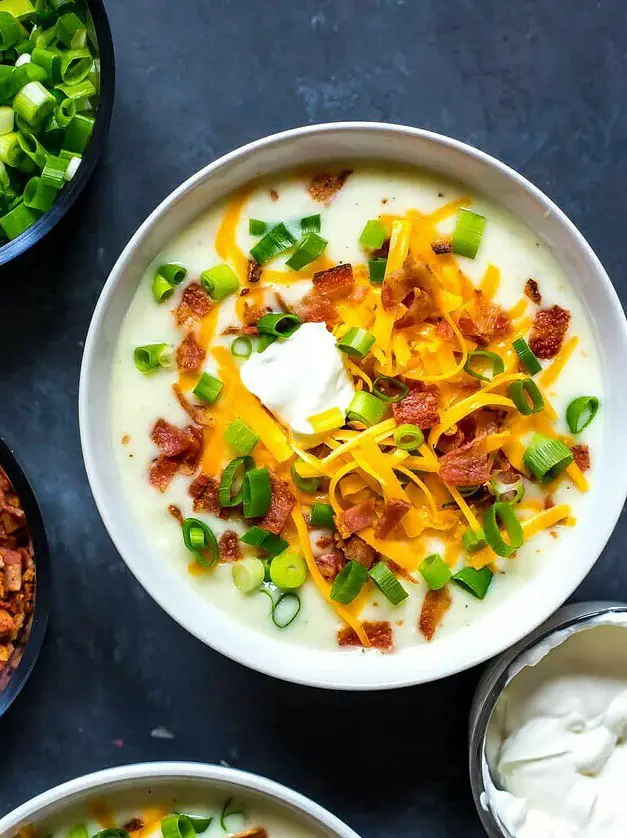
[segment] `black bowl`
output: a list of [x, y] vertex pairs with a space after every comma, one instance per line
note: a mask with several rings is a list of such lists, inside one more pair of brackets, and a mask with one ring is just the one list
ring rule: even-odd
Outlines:
[[51, 209], [39, 218], [35, 223], [16, 239], [0, 247], [0, 266], [18, 257], [44, 237], [66, 214], [75, 202], [87, 183], [103, 150], [109, 127], [113, 106], [115, 82], [115, 61], [111, 31], [103, 0], [86, 0], [86, 5], [91, 15], [97, 40], [100, 63], [100, 101], [93, 132], [80, 165], [75, 176], [65, 185]]
[[4, 714], [22, 689], [32, 670], [39, 654], [47, 625], [51, 594], [51, 573], [49, 549], [42, 516], [34, 493], [19, 462], [6, 442], [0, 438], [0, 465], [4, 470], [20, 500], [21, 505], [25, 513], [32, 541], [36, 574], [35, 601], [32, 625], [24, 647], [22, 658], [0, 694], [0, 717]]

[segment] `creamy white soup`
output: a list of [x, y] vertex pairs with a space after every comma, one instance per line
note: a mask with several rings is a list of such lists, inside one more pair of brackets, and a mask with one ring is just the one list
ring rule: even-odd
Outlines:
[[602, 381], [595, 343], [582, 306], [549, 248], [518, 220], [490, 200], [420, 171], [362, 166], [281, 175], [251, 184], [210, 209], [163, 248], [141, 279], [120, 331], [111, 379], [111, 430], [121, 483], [133, 512], [159, 560], [186, 577], [209, 607], [226, 610], [251, 627], [291, 642], [352, 653], [361, 646], [384, 651], [434, 641], [467, 625], [533, 580], [540, 567], [556, 560], [555, 543], [570, 536], [584, 510], [602, 430]]

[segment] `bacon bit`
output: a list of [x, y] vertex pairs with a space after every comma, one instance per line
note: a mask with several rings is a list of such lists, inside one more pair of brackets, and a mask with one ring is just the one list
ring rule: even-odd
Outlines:
[[239, 292], [239, 296], [242, 297], [246, 296], [251, 293], [251, 289], [250, 288], [244, 287]]
[[195, 423], [204, 427], [211, 427], [213, 424], [213, 419], [211, 415], [211, 409], [209, 406], [192, 403], [187, 400], [178, 384], [174, 384], [173, 389], [179, 403], [183, 409], [192, 419]]
[[434, 306], [433, 301], [429, 293], [419, 288], [415, 288], [408, 296], [407, 300], [403, 305], [407, 307], [407, 311], [395, 322], [396, 329], [401, 329], [415, 326], [421, 324], [434, 313]]
[[5, 609], [0, 609], [0, 636], [9, 635], [13, 633], [15, 629], [15, 625], [13, 619], [9, 613]]
[[347, 300], [349, 302], [356, 305], [364, 301], [368, 295], [369, 290], [365, 285], [360, 285], [355, 287], [353, 291], [348, 295]]
[[295, 313], [300, 317], [303, 322], [325, 322], [330, 328], [338, 319], [338, 314], [332, 302], [318, 293], [314, 289], [304, 296], [302, 300], [294, 307]]
[[555, 502], [552, 496], [548, 494], [545, 498], [544, 503], [544, 510], [548, 510], [554, 507], [555, 506]]
[[414, 424], [423, 429], [433, 427], [440, 419], [440, 391], [436, 384], [426, 385], [421, 382], [407, 382], [411, 389], [406, 397], [399, 402], [393, 403], [392, 408], [393, 417], [399, 425], [406, 423]]
[[201, 472], [192, 482], [189, 487], [188, 492], [194, 501], [193, 507], [196, 512], [202, 511], [219, 517], [223, 511], [219, 503], [219, 483], [216, 479]]
[[452, 241], [449, 239], [441, 239], [443, 240], [438, 240], [431, 243], [431, 247], [434, 253], [438, 255], [447, 254], [452, 253]]
[[240, 326], [232, 325], [223, 330], [222, 335], [226, 336], [239, 335], [243, 335], [247, 336], [260, 334], [259, 333], [258, 327], [253, 325], [249, 326]]
[[384, 309], [391, 309], [403, 301], [413, 289], [418, 288], [425, 290], [432, 289], [434, 281], [433, 271], [427, 263], [416, 260], [409, 254], [402, 267], [385, 276], [381, 292], [381, 301]]
[[465, 444], [439, 457], [440, 477], [444, 482], [454, 486], [476, 486], [484, 483], [489, 479], [490, 469], [485, 442], [485, 438], [481, 437]]
[[588, 445], [576, 445], [571, 449], [574, 456], [574, 461], [581, 471], [584, 472], [589, 470], [591, 466], [590, 453]]
[[247, 279], [249, 283], [256, 283], [260, 281], [262, 277], [262, 273], [263, 269], [254, 259], [249, 259], [248, 264]]
[[244, 307], [244, 315], [243, 317], [245, 324], [249, 326], [256, 325], [261, 318], [266, 314], [271, 311], [271, 307], [252, 304], [252, 305], [245, 302]]
[[126, 445], [130, 442], [131, 438], [129, 434], [124, 434], [121, 439], [121, 444]]
[[381, 259], [387, 259], [389, 255], [390, 242], [390, 238], [387, 238], [381, 247], [372, 251], [371, 258], [372, 260]]
[[313, 280], [314, 290], [324, 297], [334, 301], [347, 296], [354, 290], [354, 279], [352, 265], [345, 263], [326, 270], [314, 273]]
[[280, 534], [286, 525], [296, 501], [296, 500], [290, 489], [289, 484], [270, 473], [271, 489], [272, 493], [270, 507], [268, 511], [258, 525], [277, 535]]
[[177, 365], [179, 369], [193, 371], [199, 369], [206, 356], [206, 352], [197, 342], [193, 332], [189, 332], [186, 337], [176, 350], [176, 355]]
[[324, 579], [328, 581], [333, 581], [346, 562], [343, 555], [339, 550], [334, 549], [314, 558], [315, 563]]
[[171, 503], [168, 507], [168, 512], [181, 526], [184, 520], [184, 517], [179, 507]]
[[438, 324], [436, 331], [439, 336], [444, 340], [450, 343], [454, 343], [455, 339], [455, 334], [452, 327], [446, 320], [442, 319]]
[[143, 829], [145, 825], [144, 821], [140, 818], [136, 817], [124, 825], [123, 829], [130, 833], [131, 832], [135, 832]]
[[347, 179], [352, 174], [352, 170], [348, 169], [340, 171], [337, 175], [333, 175], [326, 173], [321, 173], [314, 176], [311, 181], [308, 189], [310, 197], [315, 201], [328, 205], [343, 186]]
[[390, 499], [385, 502], [384, 508], [375, 528], [375, 534], [377, 538], [385, 539], [389, 537], [410, 508], [410, 503], [401, 499]]
[[192, 326], [210, 313], [214, 306], [212, 301], [205, 289], [198, 282], [191, 282], [185, 289], [182, 296], [180, 304], [173, 312], [177, 327]]
[[178, 470], [180, 464], [176, 459], [172, 459], [161, 453], [151, 464], [149, 472], [149, 480], [150, 484], [162, 493], [166, 491], [172, 479]]
[[374, 500], [372, 499], [353, 506], [341, 512], [336, 518], [336, 523], [337, 529], [342, 538], [347, 538], [367, 526], [371, 526], [374, 518]]
[[[372, 648], [378, 649], [382, 651], [391, 651], [393, 648], [393, 637], [391, 625], [388, 621], [374, 621], [361, 623]], [[338, 631], [338, 644], [341, 646], [363, 646], [357, 634], [352, 628], [347, 626]]]
[[231, 838], [268, 838], [268, 834], [265, 828], [259, 827], [255, 827], [251, 829], [231, 836]]
[[221, 535], [218, 543], [220, 560], [224, 562], [234, 562], [242, 558], [239, 537], [236, 531], [226, 530]]
[[270, 196], [272, 201], [275, 202], [279, 200], [279, 195], [278, 191], [274, 189], [270, 189]]
[[330, 547], [335, 543], [333, 537], [329, 535], [325, 535], [318, 539], [315, 544], [318, 548], [322, 550], [326, 550], [326, 548]]
[[416, 584], [417, 580], [405, 569], [392, 560], [386, 558], [385, 562], [390, 570], [392, 572], [396, 575], [411, 583]]
[[338, 545], [345, 557], [347, 561], [355, 561], [369, 569], [375, 561], [376, 555], [376, 551], [368, 544], [357, 535], [351, 535], [348, 539], [338, 541]]
[[568, 328], [571, 316], [570, 312], [555, 304], [550, 308], [537, 311], [534, 320], [528, 345], [538, 358], [547, 359], [555, 357], [559, 351]]
[[161, 453], [168, 457], [173, 458], [187, 451], [190, 446], [194, 441], [190, 436], [186, 430], [181, 429], [161, 418], [160, 417], [155, 424], [151, 433], [151, 439], [160, 450]]
[[439, 590], [429, 590], [424, 598], [419, 618], [418, 627], [421, 632], [427, 641], [431, 641], [445, 614], [449, 608], [452, 601], [450, 593], [445, 587]]
[[481, 345], [487, 345], [495, 340], [508, 336], [512, 330], [510, 317], [502, 307], [493, 303], [483, 301], [482, 291], [475, 291], [475, 308], [473, 316], [466, 312], [460, 316], [458, 324], [460, 330], [465, 336], [474, 340]]
[[182, 459], [181, 470], [184, 474], [193, 474], [197, 469], [200, 463], [202, 457], [204, 445], [204, 434], [202, 428], [194, 426], [189, 426], [185, 429], [190, 439], [190, 444]]
[[531, 301], [537, 305], [541, 305], [542, 301], [542, 296], [539, 289], [538, 283], [534, 278], [529, 278], [525, 284], [525, 289], [524, 293]]

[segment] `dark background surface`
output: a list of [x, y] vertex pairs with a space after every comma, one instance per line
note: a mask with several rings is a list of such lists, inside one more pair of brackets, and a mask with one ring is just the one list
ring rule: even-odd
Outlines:
[[[372, 695], [328, 693], [277, 682], [230, 662], [186, 634], [147, 597], [118, 557], [98, 517], [86, 480], [79, 447], [76, 404], [82, 344], [99, 291], [122, 248], [144, 217], [183, 179], [230, 148], [280, 129], [318, 121], [368, 119], [422, 126], [469, 142], [511, 164], [554, 198], [587, 236], [622, 293], [627, 207], [625, 137], [627, 121], [626, 25], [622, 0], [568, 3], [563, 0], [320, 0], [277, 0], [265, 5], [249, 0], [108, 0], [118, 68], [117, 98], [108, 147], [88, 190], [62, 225], [29, 255], [1, 272], [0, 333], [5, 360], [1, 373], [0, 430], [16, 448], [40, 498], [51, 543], [56, 578], [50, 630], [36, 671], [16, 704], [0, 722], [0, 815], [49, 786], [92, 770], [141, 760], [180, 759], [227, 763], [285, 782], [330, 808], [366, 838], [481, 836], [465, 771], [467, 715], [478, 669], [434, 685]], [[627, 598], [627, 572], [622, 569], [621, 540], [627, 534], [624, 520], [576, 598]], [[155, 739], [150, 731], [163, 725], [174, 734], [171, 740]]]

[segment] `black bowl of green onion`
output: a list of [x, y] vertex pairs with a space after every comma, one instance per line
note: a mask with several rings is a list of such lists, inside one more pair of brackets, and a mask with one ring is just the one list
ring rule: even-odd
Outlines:
[[47, 234], [72, 206], [91, 175], [104, 145], [110, 121], [114, 97], [115, 68], [112, 38], [103, 0], [0, 0], [0, 265], [14, 259]]

